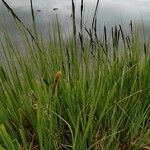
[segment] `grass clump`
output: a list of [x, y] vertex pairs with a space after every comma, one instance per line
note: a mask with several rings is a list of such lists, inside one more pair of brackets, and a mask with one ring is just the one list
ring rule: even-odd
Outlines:
[[[88, 36], [84, 36], [82, 20], [80, 26], [82, 32], [79, 34], [81, 49], [76, 40], [76, 26], [73, 20], [73, 25], [74, 29], [73, 38], [66, 39], [62, 38], [60, 25], [57, 19], [56, 28], [54, 34], [54, 38], [45, 44], [43, 38], [39, 35], [35, 29], [33, 34], [19, 21], [17, 23], [22, 39], [26, 51], [23, 53], [17, 43], [11, 38], [7, 32], [4, 32], [4, 39], [1, 43], [3, 51], [5, 55], [4, 61], [0, 65], [0, 149], [17, 150], [17, 149], [34, 150], [39, 150], [69, 149], [78, 150], [125, 149], [150, 149], [150, 143], [149, 139], [150, 135], [150, 125], [149, 127], [150, 115], [150, 48], [145, 42], [143, 47], [139, 36], [133, 29], [131, 21], [131, 35], [125, 35], [121, 26], [112, 27], [111, 42], [108, 41], [107, 28], [104, 27], [103, 40], [98, 38], [96, 30], [96, 16], [94, 17], [91, 29], [84, 28]], [[82, 7], [81, 11], [83, 11], [83, 0]]]

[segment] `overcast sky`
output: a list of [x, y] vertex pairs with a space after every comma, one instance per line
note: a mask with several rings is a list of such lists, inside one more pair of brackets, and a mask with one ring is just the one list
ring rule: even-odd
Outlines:
[[[119, 15], [123, 15], [125, 14], [130, 15], [134, 15], [136, 16], [140, 14], [141, 13], [146, 16], [150, 14], [150, 0], [100, 0], [101, 4], [101, 7], [102, 11], [110, 13], [110, 14], [114, 12], [118, 13]], [[63, 14], [70, 13], [71, 4], [71, 0], [33, 0], [34, 6], [36, 9], [40, 9], [46, 12], [51, 11], [53, 7], [58, 7]], [[11, 7], [19, 9], [23, 11], [31, 9], [30, 8], [30, 0], [6, 0], [10, 5]], [[94, 8], [95, 4], [97, 0], [84, 0], [87, 10]], [[79, 6], [81, 0], [75, 0], [76, 6]], [[0, 5], [2, 5], [2, 3], [0, 0]]]
[[[102, 5], [106, 7], [108, 6], [109, 7], [111, 6], [113, 8], [115, 7], [119, 9], [119, 10], [131, 12], [136, 12], [137, 10], [138, 9], [143, 11], [143, 14], [146, 11], [150, 10], [150, 0], [100, 0]], [[71, 0], [33, 0], [33, 2], [35, 6], [36, 7], [44, 9], [48, 9], [54, 6], [56, 6], [62, 8], [70, 5], [71, 4]], [[7, 2], [13, 7], [19, 8], [26, 9], [28, 8], [30, 4], [30, 0], [6, 0], [6, 2]], [[84, 0], [84, 1], [87, 5], [89, 4], [90, 6], [95, 4], [97, 0]], [[80, 3], [80, 0], [75, 0], [76, 4]], [[2, 3], [3, 2], [0, 2], [0, 6]]]
[[[144, 14], [150, 13], [150, 0], [100, 0], [101, 4], [101, 8], [111, 12], [112, 10], [118, 11], [118, 13], [122, 14], [126, 13], [127, 14], [134, 14], [139, 12], [143, 12], [141, 13]], [[34, 6], [35, 8], [40, 9], [47, 11], [54, 7], [58, 7], [61, 10], [68, 11], [68, 9], [71, 5], [71, 0], [33, 0]], [[10, 5], [11, 7], [15, 8], [19, 8], [23, 10], [28, 10], [30, 5], [30, 0], [6, 0]], [[84, 0], [85, 3], [87, 8], [90, 7], [90, 8], [94, 7], [95, 4], [97, 0]], [[78, 7], [81, 0], [75, 0], [76, 5], [78, 5]], [[2, 5], [2, 3], [0, 0], [0, 5]], [[112, 9], [107, 9], [110, 8]]]

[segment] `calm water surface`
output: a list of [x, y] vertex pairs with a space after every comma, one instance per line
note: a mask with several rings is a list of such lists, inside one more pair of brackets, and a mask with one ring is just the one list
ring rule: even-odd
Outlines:
[[[105, 23], [107, 26], [111, 26], [115, 24], [121, 24], [126, 27], [129, 23], [130, 20], [134, 20], [132, 21], [135, 22], [137, 26], [142, 26], [144, 23], [145, 31], [150, 31], [150, 0], [101, 0], [100, 3], [98, 14], [98, 21], [99, 29], [100, 31], [102, 27]], [[37, 23], [42, 32], [48, 32], [45, 29], [53, 23], [55, 16], [56, 12], [57, 13], [60, 19], [65, 33], [69, 33], [68, 32], [71, 28], [71, 0], [33, 0]], [[24, 22], [27, 26], [31, 26], [30, 2], [30, 0], [6, 0], [8, 3], [18, 15]], [[84, 0], [84, 25], [87, 26], [91, 24], [91, 19], [93, 16], [94, 9], [96, 4], [96, 0]], [[0, 2], [0, 19], [1, 23], [5, 24], [6, 27], [10, 33], [15, 33], [15, 27], [12, 22], [10, 15], [7, 11], [3, 5], [1, 1]], [[77, 21], [78, 22], [80, 18], [79, 19], [80, 10], [79, 8], [80, 4], [80, 0], [75, 0], [76, 9]], [[57, 11], [52, 10], [55, 8], [59, 8], [58, 9]]]
[[[110, 27], [116, 24], [121, 24], [124, 30], [128, 30], [130, 20], [133, 20], [137, 27], [144, 27], [144, 32], [146, 36], [150, 36], [150, 0], [100, 0], [100, 4], [98, 12], [98, 30], [99, 32], [103, 31], [104, 23], [107, 27], [109, 33]], [[57, 14], [62, 25], [63, 33], [66, 36], [70, 34], [72, 29], [71, 18], [71, 0], [33, 0], [35, 14], [36, 18], [36, 22], [38, 26], [38, 28], [46, 39], [49, 27], [52, 27]], [[0, 1], [0, 38], [3, 39], [3, 29], [7, 30], [10, 35], [14, 38], [17, 43], [21, 43], [20, 37], [17, 31], [15, 24], [10, 14], [4, 6], [1, 0]], [[32, 24], [31, 21], [30, 0], [5, 0], [13, 9], [17, 15], [21, 18], [25, 25], [30, 29]], [[88, 27], [91, 26], [91, 22], [96, 4], [97, 0], [84, 0], [84, 26]], [[76, 10], [76, 21], [79, 26], [80, 14], [80, 4], [81, 0], [75, 0]], [[0, 44], [0, 60], [3, 60], [2, 48]], [[52, 10], [55, 8], [59, 9], [56, 11]], [[19, 44], [22, 45], [24, 44]]]

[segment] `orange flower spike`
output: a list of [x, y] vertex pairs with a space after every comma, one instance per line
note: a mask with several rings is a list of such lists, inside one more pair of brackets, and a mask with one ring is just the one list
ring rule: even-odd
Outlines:
[[60, 71], [58, 71], [55, 76], [55, 83], [58, 83], [62, 77], [62, 72]]
[[59, 87], [57, 87], [60, 80], [61, 80], [62, 76], [62, 72], [60, 71], [58, 71], [55, 76], [55, 78], [53, 88], [53, 94], [56, 94], [57, 92], [57, 88]]

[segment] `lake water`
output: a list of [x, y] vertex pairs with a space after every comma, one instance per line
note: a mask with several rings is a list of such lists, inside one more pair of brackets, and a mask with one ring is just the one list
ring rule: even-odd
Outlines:
[[[100, 31], [105, 23], [108, 26], [112, 26], [115, 24], [121, 24], [126, 27], [128, 27], [130, 20], [131, 20], [136, 23], [137, 26], [141, 26], [144, 25], [145, 31], [145, 32], [150, 31], [150, 0], [101, 0], [100, 2], [98, 14], [98, 27]], [[56, 12], [57, 13], [59, 17], [63, 27], [65, 33], [69, 33], [68, 32], [71, 28], [71, 0], [33, 0], [34, 7], [36, 16], [36, 20], [38, 25], [42, 32], [47, 32], [46, 28], [52, 25], [52, 24], [54, 20]], [[30, 2], [30, 0], [6, 0], [6, 1], [13, 9], [16, 13], [23, 21], [26, 25], [30, 27], [31, 23]], [[2, 1], [0, 1], [0, 20], [5, 26], [8, 30], [11, 33], [15, 34], [15, 27], [12, 22], [10, 15], [7, 11], [2, 3]], [[84, 0], [84, 26], [87, 26], [91, 24], [91, 19], [93, 16], [94, 11], [96, 3], [96, 0]], [[77, 17], [76, 18], [77, 22], [79, 21], [80, 7], [80, 0], [75, 0], [76, 9], [76, 13]], [[57, 11], [52, 10], [55, 8], [59, 8], [58, 9]]]

